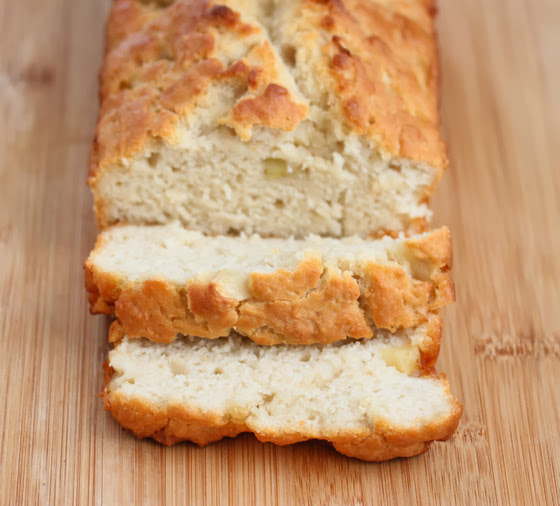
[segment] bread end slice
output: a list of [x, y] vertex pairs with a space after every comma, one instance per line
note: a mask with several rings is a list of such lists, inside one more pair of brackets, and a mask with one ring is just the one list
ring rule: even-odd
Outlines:
[[244, 338], [233, 335], [226, 339], [210, 340], [184, 336], [170, 344], [160, 344], [145, 340], [123, 338], [109, 354], [103, 395], [105, 407], [121, 425], [139, 438], [150, 437], [163, 444], [170, 445], [187, 440], [202, 446], [226, 437], [233, 437], [242, 432], [252, 432], [261, 441], [284, 445], [314, 439], [329, 441], [340, 453], [363, 460], [378, 461], [424, 453], [432, 441], [448, 439], [456, 429], [463, 407], [450, 393], [446, 375], [425, 374], [417, 365], [402, 371], [385, 359], [387, 351], [404, 350], [411, 342], [406, 336], [398, 335], [376, 340], [349, 341], [328, 345], [262, 347]]

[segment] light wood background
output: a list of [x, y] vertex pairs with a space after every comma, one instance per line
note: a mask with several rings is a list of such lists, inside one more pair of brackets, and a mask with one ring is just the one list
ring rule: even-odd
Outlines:
[[492, 504], [560, 504], [560, 141], [560, 2], [556, 0], [442, 0], [439, 21], [443, 78], [443, 118], [452, 164], [435, 198], [436, 222], [450, 225], [454, 236], [455, 268], [458, 301], [447, 313], [439, 368], [447, 372], [454, 392], [466, 407], [461, 425], [452, 441], [434, 444], [429, 454], [375, 465], [345, 458], [319, 442], [280, 448], [245, 435], [200, 449], [188, 443], [169, 448], [134, 438], [120, 429], [98, 400], [107, 327], [104, 318], [88, 316], [81, 266], [95, 237], [91, 197], [85, 184], [87, 156], [96, 114], [96, 76], [101, 57], [103, 24], [110, 2], [98, 0], [20, 0], [0, 4], [0, 504], [245, 504], [249, 505]]

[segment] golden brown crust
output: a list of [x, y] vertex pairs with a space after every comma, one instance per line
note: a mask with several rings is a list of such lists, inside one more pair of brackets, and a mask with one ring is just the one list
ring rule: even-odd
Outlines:
[[325, 437], [318, 434], [307, 434], [296, 431], [285, 433], [279, 433], [272, 430], [264, 432], [253, 430], [246, 424], [242, 415], [237, 419], [227, 418], [221, 415], [198, 411], [180, 403], [171, 403], [167, 405], [156, 405], [140, 398], [129, 398], [117, 392], [111, 392], [110, 387], [111, 378], [114, 371], [106, 364], [105, 369], [105, 383], [102, 395], [105, 407], [122, 426], [139, 438], [150, 437], [163, 444], [170, 445], [187, 440], [202, 446], [219, 440], [225, 437], [233, 437], [243, 432], [252, 432], [261, 442], [271, 442], [278, 445], [285, 445], [312, 439], [324, 439], [330, 442], [336, 450], [348, 456], [368, 461], [381, 461], [399, 457], [407, 457], [420, 454], [427, 450], [433, 440], [447, 440], [456, 429], [462, 412], [462, 405], [450, 395], [448, 385], [444, 375], [439, 375], [443, 382], [452, 407], [451, 413], [447, 416], [415, 429], [405, 429], [391, 425], [383, 420], [377, 420], [372, 430], [343, 433]]
[[93, 257], [105, 245], [101, 234], [92, 256], [85, 264], [86, 285], [92, 313], [114, 314], [119, 320], [119, 333], [116, 325], [111, 334], [114, 339], [125, 334], [133, 338], [145, 337], [158, 342], [172, 342], [179, 333], [211, 338], [226, 336], [233, 330], [260, 344], [269, 345], [282, 343], [297, 344], [328, 343], [348, 338], [369, 338], [373, 336], [372, 326], [394, 330], [413, 327], [435, 319], [434, 313], [441, 307], [454, 301], [453, 283], [448, 272], [451, 264], [451, 244], [449, 230], [443, 227], [421, 238], [406, 240], [407, 259], [410, 264], [412, 277], [399, 264], [370, 262], [364, 265], [362, 273], [342, 272], [325, 266], [319, 257], [307, 257], [291, 272], [281, 269], [271, 273], [250, 273], [249, 298], [241, 300], [224, 295], [224, 289], [218, 283], [190, 280], [183, 287], [162, 279], [151, 279], [134, 283], [115, 274], [97, 269]]
[[[236, 89], [247, 90], [232, 107], [230, 113], [220, 121], [231, 126], [243, 140], [249, 139], [252, 126], [258, 125], [274, 129], [293, 130], [307, 115], [307, 106], [294, 97], [280, 77], [279, 68], [289, 71], [290, 65], [273, 52], [267, 33], [244, 20], [241, 13], [209, 0], [178, 0], [166, 7], [147, 4], [138, 0], [115, 0], [107, 22], [106, 55], [100, 75], [100, 114], [90, 158], [90, 182], [92, 186], [100, 170], [148, 149], [152, 140], [162, 139], [174, 144], [178, 120], [192, 113], [197, 99], [205, 95], [210, 83], [226, 80]], [[316, 73], [329, 81], [329, 103], [338, 104], [341, 119], [352, 133], [370, 138], [386, 156], [424, 162], [441, 170], [447, 166], [446, 149], [439, 132], [437, 47], [433, 20], [435, 13], [434, 1], [301, 0], [292, 15], [294, 24], [302, 23], [302, 44], [321, 44], [321, 58], [311, 63]], [[217, 51], [216, 41], [226, 34], [246, 47], [246, 56], [226, 67]], [[241, 65], [245, 66], [245, 72], [231, 72]], [[254, 47], [254, 34], [260, 34], [259, 43]], [[104, 223], [103, 210], [99, 208], [100, 222]], [[426, 188], [426, 199], [433, 188]]]
[[431, 280], [433, 285], [438, 288], [430, 293], [430, 304], [432, 308], [437, 308], [445, 306], [451, 302], [455, 301], [455, 290], [454, 283], [449, 272], [452, 266], [452, 252], [451, 235], [448, 227], [443, 227], [434, 231], [430, 234], [419, 238], [411, 238], [407, 240], [407, 246], [410, 250], [411, 254], [414, 258], [413, 267], [416, 271], [416, 275], [420, 275]]
[[[153, 139], [164, 139], [173, 144], [175, 140], [177, 122], [192, 113], [197, 99], [205, 95], [210, 83], [226, 80], [235, 88], [248, 90], [232, 107], [232, 114], [222, 120], [237, 130], [243, 139], [249, 139], [252, 126], [257, 125], [291, 131], [306, 115], [307, 107], [297, 102], [279, 79], [278, 64], [269, 42], [261, 37], [261, 43], [254, 47], [253, 34], [262, 32], [260, 28], [243, 21], [240, 13], [208, 0], [178, 0], [166, 8], [147, 7], [137, 0], [115, 0], [107, 22], [106, 56], [100, 75], [100, 112], [90, 159], [90, 183], [93, 183], [99, 171], [125, 158], [130, 158], [145, 149]], [[227, 68], [216, 53], [216, 40], [223, 32], [234, 37], [247, 49], [246, 58], [234, 62]], [[248, 64], [248, 59], [259, 62], [252, 66]]]
[[438, 315], [428, 320], [428, 327], [426, 331], [426, 336], [422, 341], [419, 346], [421, 364], [419, 369], [426, 373], [435, 371], [435, 365], [439, 355], [443, 326], [443, 321], [442, 316]]
[[426, 320], [431, 312], [451, 303], [455, 300], [454, 284], [449, 272], [452, 262], [452, 249], [450, 232], [445, 226], [422, 237], [408, 239], [406, 243], [408, 250], [408, 259], [411, 265], [412, 278], [399, 265], [391, 264], [384, 265], [371, 263], [368, 267], [365, 282], [368, 304], [366, 308], [371, 309], [371, 317], [377, 327], [393, 329], [401, 327], [407, 328], [415, 326]]
[[275, 344], [283, 342], [294, 344], [310, 344], [316, 342], [328, 343], [348, 338], [372, 338], [373, 333], [359, 304], [360, 289], [355, 279], [348, 273], [333, 275], [328, 272], [324, 274], [322, 262], [318, 257], [304, 260], [293, 273], [281, 269], [273, 273], [252, 273], [250, 284], [253, 299], [245, 301], [239, 307], [239, 318], [235, 326], [236, 331], [261, 344]]
[[329, 42], [323, 49], [336, 95], [339, 99], [344, 116], [355, 132], [374, 139], [379, 148], [392, 156], [426, 162], [443, 170], [447, 164], [446, 149], [439, 132], [438, 87], [438, 63], [437, 46], [433, 19], [436, 13], [435, 2], [395, 0], [390, 2], [353, 0], [307, 0], [302, 9], [303, 21], [328, 34]]
[[[201, 323], [189, 306], [184, 301], [183, 292], [177, 290], [170, 284], [164, 281], [156, 280], [147, 280], [136, 290], [124, 289], [115, 303], [115, 313], [124, 332], [131, 332], [137, 335], [146, 334], [146, 337], [157, 342], [172, 342], [178, 333], [196, 335], [203, 337], [218, 337], [224, 334], [215, 326], [209, 327], [218, 320], [227, 316], [222, 313], [217, 313]], [[216, 309], [223, 308], [221, 297], [215, 300]], [[200, 310], [200, 304], [197, 300], [194, 307]], [[211, 287], [207, 287], [208, 292]]]
[[371, 310], [372, 319], [376, 326], [383, 328], [411, 327], [423, 319], [431, 310], [428, 299], [432, 285], [427, 282], [410, 279], [402, 267], [396, 265], [368, 264], [367, 278], [367, 298], [368, 306]]
[[157, 11], [144, 8], [140, 2], [130, 1], [122, 1], [118, 2], [114, 2], [112, 8], [110, 15], [110, 22], [107, 22], [106, 29], [106, 50], [109, 51], [118, 46], [121, 42], [134, 33], [139, 31], [157, 15]]
[[254, 98], [248, 98], [241, 101], [233, 107], [231, 117], [225, 120], [224, 122], [234, 127], [240, 137], [245, 140], [249, 140], [252, 126], [257, 125], [262, 125], [287, 131], [292, 131], [304, 117], [308, 109], [303, 105], [295, 103], [286, 89], [276, 84], [269, 84], [264, 91], [264, 93]]

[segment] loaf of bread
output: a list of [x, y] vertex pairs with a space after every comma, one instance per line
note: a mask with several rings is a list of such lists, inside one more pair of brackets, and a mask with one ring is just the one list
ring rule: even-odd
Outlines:
[[100, 112], [90, 159], [90, 184], [93, 189], [98, 222], [102, 228], [116, 223], [161, 224], [177, 220], [190, 229], [213, 234], [240, 233], [304, 237], [311, 233], [331, 237], [422, 231], [430, 214], [427, 202], [447, 163], [444, 143], [440, 138], [438, 108], [438, 61], [433, 19], [435, 8], [432, 0], [220, 0], [219, 4], [209, 0], [115, 0], [108, 20], [105, 58], [100, 77]]
[[432, 441], [449, 439], [459, 421], [463, 407], [450, 393], [446, 377], [435, 372], [443, 325], [438, 309], [454, 300], [449, 231], [445, 228], [424, 233], [430, 216], [429, 199], [448, 162], [439, 130], [437, 46], [433, 23], [435, 0], [114, 0], [107, 25], [106, 52], [100, 75], [100, 111], [91, 153], [89, 178], [101, 233], [84, 269], [92, 312], [114, 315], [109, 337], [113, 344], [105, 367], [104, 406], [122, 426], [140, 438], [149, 437], [167, 445], [186, 440], [202, 445], [244, 432], [280, 445], [313, 439], [328, 441], [340, 452], [363, 460], [376, 461], [422, 454]]
[[123, 226], [112, 227], [99, 235], [96, 247], [85, 264], [87, 285], [92, 312], [114, 314], [120, 321], [112, 326], [112, 341], [126, 333], [131, 338], [146, 337], [155, 341], [171, 342], [179, 333], [211, 338], [226, 336], [233, 330], [261, 344], [291, 343], [296, 344], [326, 343], [348, 338], [372, 338], [372, 327], [395, 329], [413, 327], [425, 321], [439, 308], [454, 300], [454, 286], [448, 271], [451, 263], [450, 232], [445, 228], [407, 238], [369, 240], [353, 237], [339, 239], [311, 236], [303, 240], [250, 237], [209, 237], [195, 231], [188, 231], [177, 225], [149, 226]]
[[424, 453], [431, 441], [448, 439], [456, 428], [462, 411], [460, 403], [450, 395], [447, 379], [424, 368], [414, 355], [415, 341], [423, 331], [410, 329], [393, 334], [383, 331], [374, 339], [323, 345], [296, 346], [282, 345], [267, 347], [257, 345], [248, 339], [235, 336], [213, 340], [185, 336], [167, 345], [144, 339], [122, 339], [109, 354], [103, 395], [105, 406], [119, 423], [138, 437], [150, 437], [167, 445], [186, 440], [202, 445], [244, 432], [253, 432], [259, 440], [284, 445], [312, 439], [328, 440], [341, 453], [364, 460], [375, 461]]

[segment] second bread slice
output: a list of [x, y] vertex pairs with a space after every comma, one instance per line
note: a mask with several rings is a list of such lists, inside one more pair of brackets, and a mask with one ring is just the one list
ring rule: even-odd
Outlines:
[[101, 233], [94, 250], [86, 262], [86, 280], [92, 312], [114, 314], [119, 320], [112, 326], [112, 340], [116, 341], [126, 334], [132, 338], [145, 337], [158, 342], [172, 342], [179, 333], [209, 338], [225, 337], [234, 331], [260, 344], [305, 344], [333, 342], [348, 338], [372, 338], [376, 327], [391, 330], [409, 328], [430, 320], [436, 310], [454, 300], [453, 284], [448, 271], [451, 264], [450, 232], [445, 228], [409, 238], [367, 240], [356, 237], [334, 239], [311, 236], [304, 240], [251, 237], [211, 237], [171, 225], [167, 226], [118, 226]]

